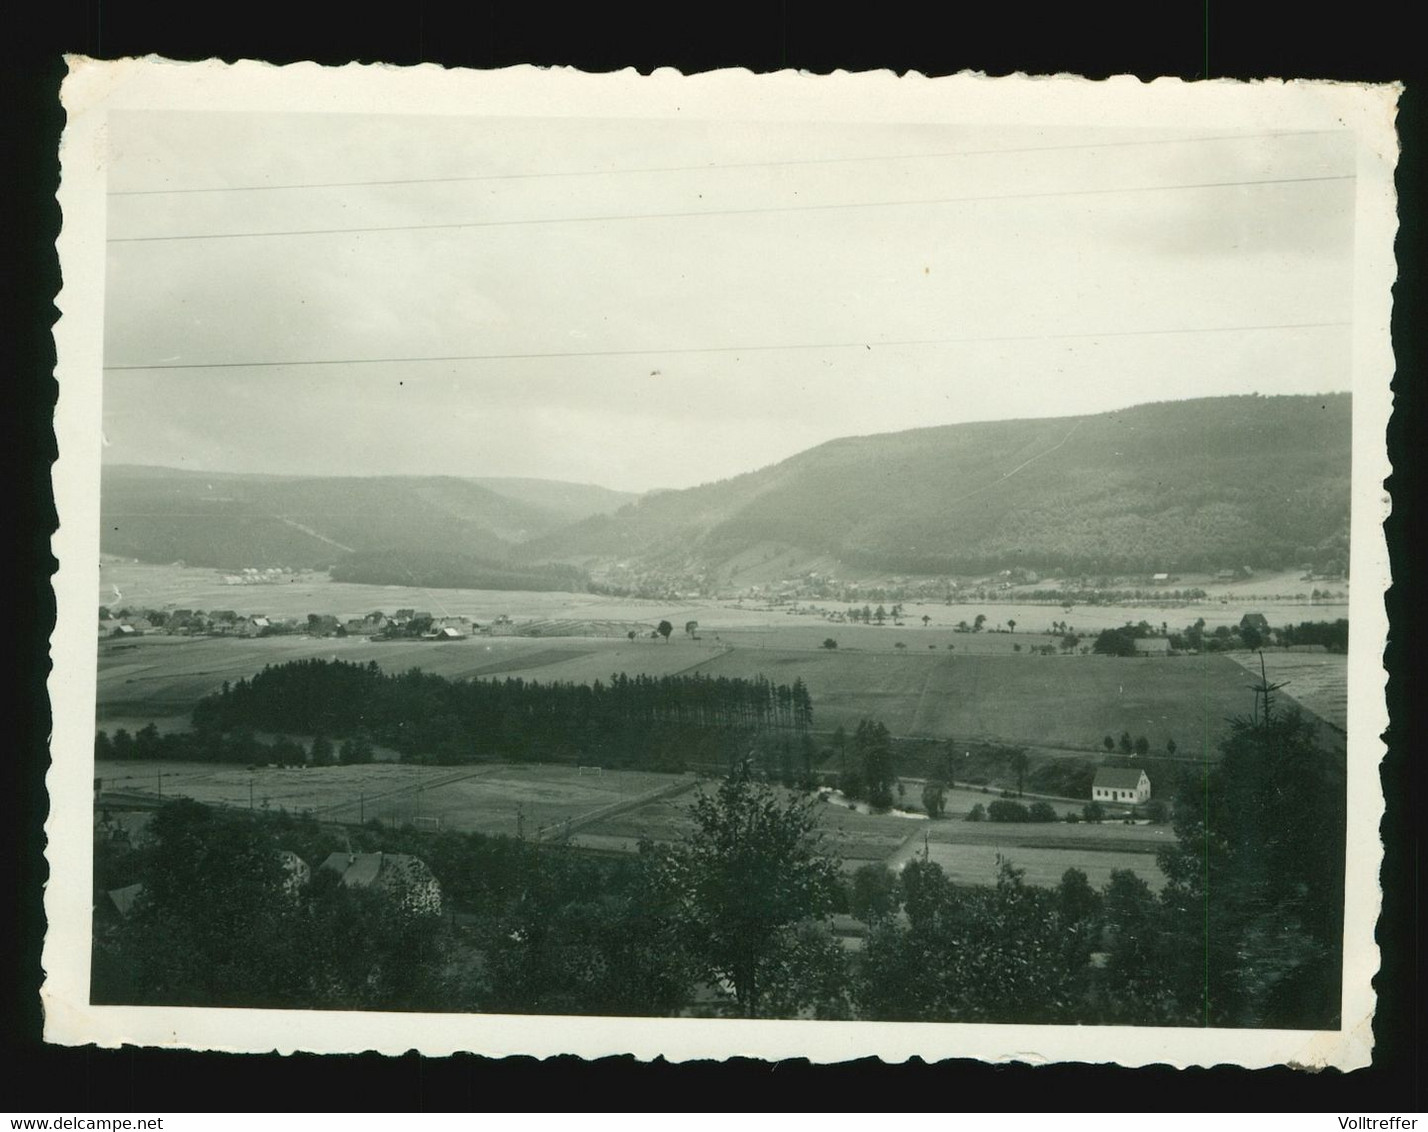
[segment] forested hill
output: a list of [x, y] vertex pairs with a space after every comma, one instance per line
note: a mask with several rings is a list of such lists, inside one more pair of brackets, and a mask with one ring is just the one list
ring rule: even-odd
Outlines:
[[1158, 403], [1093, 416], [964, 424], [832, 441], [757, 472], [687, 490], [652, 493], [610, 515], [598, 516], [526, 543], [521, 555], [589, 564], [615, 558], [667, 569], [712, 569], [760, 543], [791, 546], [862, 568], [925, 574], [982, 572], [1021, 565], [1043, 571], [1164, 571], [1296, 565], [1347, 556], [1351, 403], [1348, 393], [1320, 396], [1244, 396]]
[[102, 551], [145, 561], [233, 568], [281, 566], [300, 568], [379, 562], [396, 552], [415, 570], [428, 553], [442, 556], [441, 570], [449, 571], [452, 559], [470, 559], [487, 565], [504, 561], [512, 545], [626, 501], [629, 496], [583, 485], [536, 481], [477, 480], [451, 477], [315, 477], [195, 472], [155, 467], [112, 465], [103, 468], [101, 489]]

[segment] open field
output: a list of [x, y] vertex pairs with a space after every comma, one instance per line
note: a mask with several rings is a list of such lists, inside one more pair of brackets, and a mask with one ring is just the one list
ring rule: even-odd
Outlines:
[[[597, 776], [568, 766], [493, 764], [464, 767], [421, 767], [394, 764], [298, 769], [164, 762], [97, 762], [94, 769], [106, 792], [162, 798], [187, 797], [206, 804], [313, 815], [323, 820], [345, 822], [376, 819], [492, 835], [559, 836], [568, 828], [570, 844], [589, 849], [632, 853], [640, 839], [671, 843], [690, 831], [689, 793], [701, 787], [695, 776], [607, 770]], [[994, 877], [997, 852], [1010, 857], [1032, 883], [1054, 886], [1067, 867], [1081, 867], [1097, 887], [1107, 881], [1112, 868], [1130, 868], [1158, 887], [1162, 881], [1149, 854], [1173, 837], [1167, 826], [1006, 825], [964, 822], [959, 816], [936, 822], [889, 814], [866, 814], [830, 802], [817, 808], [825, 848], [843, 861], [846, 872], [880, 860], [896, 868], [924, 850], [961, 883], [987, 883]]]
[[[1245, 669], [1228, 655], [1143, 659], [1002, 653], [965, 655], [933, 650], [794, 649], [730, 647], [728, 640], [612, 641], [600, 638], [533, 639], [475, 637], [455, 642], [381, 642], [360, 638], [186, 638], [157, 635], [99, 645], [98, 723], [110, 727], [185, 715], [199, 698], [271, 664], [316, 657], [362, 663], [374, 660], [387, 672], [418, 668], [452, 678], [518, 676], [533, 680], [587, 683], [620, 672], [658, 676], [692, 670], [712, 676], [764, 677], [785, 683], [802, 677], [813, 697], [815, 727], [826, 734], [841, 725], [851, 730], [864, 716], [883, 720], [895, 736], [983, 738], [1043, 747], [1098, 751], [1104, 734], [1145, 735], [1157, 751], [1172, 737], [1186, 751], [1218, 736], [1226, 718], [1251, 708]], [[1285, 691], [1311, 697], [1313, 702], [1343, 717], [1344, 658], [1307, 654], [1277, 654], [1295, 683]]]
[[[1214, 601], [1176, 609], [989, 603], [908, 603], [902, 627], [830, 622], [812, 608], [708, 601], [674, 605], [578, 594], [442, 590], [337, 584], [318, 574], [275, 585], [228, 586], [211, 570], [110, 562], [102, 570], [106, 601], [117, 588], [126, 603], [304, 616], [308, 611], [350, 614], [417, 606], [489, 620], [500, 613], [554, 631], [670, 619], [676, 629], [669, 642], [606, 636], [477, 636], [448, 643], [294, 636], [251, 639], [149, 636], [99, 642], [98, 717], [108, 726], [183, 716], [199, 698], [271, 664], [312, 657], [377, 663], [389, 673], [416, 668], [452, 678], [519, 676], [532, 680], [586, 683], [620, 672], [658, 676], [682, 672], [806, 681], [814, 701], [814, 726], [823, 734], [866, 717], [881, 718], [897, 736], [985, 738], [1044, 748], [1099, 751], [1102, 736], [1128, 731], [1161, 750], [1169, 738], [1186, 750], [1214, 741], [1227, 718], [1251, 708], [1245, 671], [1230, 654], [1132, 660], [1075, 655], [1039, 656], [1029, 650], [1060, 639], [1042, 631], [1062, 619], [1085, 634], [1139, 618], [1178, 627], [1202, 615], [1210, 625], [1235, 622], [1251, 607]], [[1292, 680], [1285, 693], [1330, 723], [1325, 740], [1341, 739], [1346, 707], [1346, 658], [1312, 654], [1269, 653], [1272, 678]], [[1278, 604], [1263, 607], [1273, 623], [1338, 616], [1342, 607]], [[1017, 621], [1016, 632], [956, 633], [956, 621], [969, 621], [984, 613], [990, 630]], [[699, 621], [698, 640], [684, 634], [685, 620]], [[829, 636], [839, 643], [835, 651], [820, 647]]]
[[223, 572], [211, 569], [107, 560], [101, 566], [97, 602], [109, 605], [169, 609], [233, 610], [239, 613], [301, 618], [310, 613], [332, 613], [340, 618], [359, 617], [376, 609], [390, 613], [404, 607], [426, 610], [440, 616], [466, 616], [484, 624], [504, 614], [516, 620], [571, 619], [645, 622], [652, 628], [662, 619], [680, 615], [679, 628], [687, 619], [701, 619], [702, 606], [690, 605], [688, 617], [682, 616], [683, 606], [670, 603], [573, 593], [448, 589], [332, 582], [324, 573], [304, 573], [295, 581], [270, 584], [225, 585]]
[[[1287, 696], [1342, 733], [1347, 725], [1347, 656], [1324, 653], [1301, 653], [1273, 650], [1267, 650], [1263, 653], [1266, 677], [1273, 683], [1286, 683], [1280, 696]], [[1235, 659], [1257, 678], [1261, 675], [1259, 654], [1233, 654]]]
[[1225, 718], [1251, 707], [1243, 669], [1225, 656], [1136, 659], [1077, 655], [1048, 657], [1021, 655], [961, 657], [945, 653], [863, 653], [836, 651], [735, 650], [701, 665], [698, 671], [717, 676], [750, 676], [760, 673], [781, 682], [802, 676], [813, 698], [817, 729], [853, 728], [863, 716], [881, 719], [895, 736], [984, 737], [1031, 745], [1097, 750], [1105, 734], [1146, 735], [1154, 749], [1162, 749], [1170, 737], [1183, 747], [1219, 732]]
[[[1153, 854], [1095, 849], [1048, 848], [1008, 841], [997, 844], [950, 843], [930, 841], [927, 858], [940, 865], [953, 881], [960, 884], [991, 884], [995, 882], [999, 857], [1010, 861], [1014, 867], [1024, 870], [1026, 884], [1054, 889], [1068, 868], [1076, 868], [1085, 873], [1092, 887], [1099, 890], [1109, 883], [1113, 870], [1129, 870], [1145, 881], [1156, 892], [1166, 884]], [[923, 851], [919, 838], [916, 851]]]
[[403, 823], [439, 817], [441, 829], [498, 834], [535, 836], [540, 829], [660, 793], [694, 786], [694, 779], [687, 776], [607, 770], [597, 776], [569, 766], [491, 764], [462, 767], [424, 767], [391, 764], [299, 769], [165, 762], [96, 762], [95, 776], [103, 779], [104, 790], [190, 798], [208, 804], [310, 813], [324, 820], [351, 822], [374, 819]]
[[[574, 593], [445, 589], [332, 582], [325, 573], [306, 573], [289, 582], [249, 585], [225, 585], [222, 572], [203, 568], [147, 564], [109, 559], [101, 564], [97, 603], [166, 609], [232, 609], [239, 613], [301, 618], [310, 613], [330, 613], [343, 618], [406, 607], [424, 609], [439, 615], [465, 615], [483, 624], [504, 613], [517, 621], [641, 622], [652, 626], [667, 618], [681, 631], [686, 620], [699, 620], [701, 631], [822, 625], [830, 636], [855, 629], [884, 634], [889, 630], [829, 622], [811, 608], [817, 606], [831, 613], [843, 613], [853, 603], [822, 599], [793, 606], [709, 599], [662, 601]], [[1227, 584], [1188, 577], [1176, 585], [1201, 587], [1212, 595], [1196, 603], [1147, 602], [1137, 606], [1033, 603], [1018, 600], [1014, 589], [1001, 601], [905, 602], [904, 629], [922, 631], [921, 616], [931, 617], [930, 629], [950, 630], [959, 621], [973, 622], [978, 612], [986, 615], [989, 629], [1016, 619], [1019, 634], [1047, 632], [1052, 621], [1066, 621], [1073, 630], [1083, 634], [1142, 620], [1181, 629], [1202, 616], [1209, 627], [1237, 624], [1246, 612], [1264, 612], [1272, 625], [1347, 617], [1345, 602], [1313, 602], [1293, 597], [1317, 586], [1344, 589], [1347, 583], [1307, 583], [1292, 575], [1263, 576]]]
[[1111, 872], [1121, 868], [1134, 872], [1157, 891], [1166, 881], [1156, 864], [1155, 853], [1159, 847], [1176, 843], [1173, 831], [1169, 825], [1125, 825], [1115, 822], [1098, 825], [969, 823], [954, 819], [925, 823], [888, 862], [897, 869], [924, 853], [958, 883], [989, 884], [995, 880], [999, 856], [1026, 872], [1026, 883], [1055, 888], [1066, 870], [1073, 867], [1085, 872], [1092, 886], [1099, 889], [1109, 882]]

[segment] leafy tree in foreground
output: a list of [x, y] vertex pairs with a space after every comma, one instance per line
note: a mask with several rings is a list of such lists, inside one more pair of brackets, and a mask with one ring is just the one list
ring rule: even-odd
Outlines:
[[1110, 1022], [1141, 1024], [1172, 1024], [1181, 1019], [1176, 1011], [1166, 963], [1172, 944], [1166, 934], [1166, 916], [1146, 882], [1129, 870], [1114, 869], [1103, 896], [1108, 952], [1101, 985], [1104, 1016]]
[[861, 1017], [921, 1021], [1042, 1023], [1076, 1020], [1083, 998], [1089, 948], [1087, 932], [1072, 931], [1060, 912], [1056, 893], [1024, 885], [1023, 873], [1002, 860], [994, 887], [955, 888], [937, 864], [916, 858], [904, 868], [902, 879], [908, 927], [889, 920], [872, 927], [859, 966], [855, 988]]
[[853, 915], [866, 923], [876, 923], [893, 915], [901, 905], [897, 875], [880, 862], [860, 866], [853, 875], [850, 908]]
[[[712, 794], [702, 793], [688, 810], [695, 826], [682, 842], [663, 854], [654, 884], [658, 898], [677, 909], [687, 951], [705, 979], [732, 984], [741, 1017], [766, 1017], [772, 1005], [784, 1014], [795, 1008], [792, 999], [806, 998], [799, 1006], [816, 1004], [829, 983], [823, 977], [829, 953], [803, 925], [821, 920], [834, 908], [840, 884], [838, 862], [820, 852], [815, 803], [753, 781], [746, 762]], [[793, 962], [800, 955], [809, 962]]]
[[1315, 728], [1294, 709], [1281, 713], [1267, 702], [1256, 718], [1235, 718], [1220, 745], [1221, 760], [1203, 777], [1187, 774], [1176, 797], [1173, 820], [1178, 844], [1161, 849], [1158, 861], [1169, 882], [1162, 895], [1176, 939], [1176, 997], [1195, 1023], [1212, 1025], [1329, 1028], [1339, 1025], [1346, 805], [1342, 763], [1317, 745]]

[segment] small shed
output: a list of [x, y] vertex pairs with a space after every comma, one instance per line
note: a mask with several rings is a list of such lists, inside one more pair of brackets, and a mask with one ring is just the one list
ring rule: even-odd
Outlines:
[[1151, 794], [1150, 782], [1144, 770], [1132, 768], [1112, 768], [1102, 767], [1096, 772], [1092, 788], [1092, 801], [1126, 805], [1137, 805], [1149, 801]]

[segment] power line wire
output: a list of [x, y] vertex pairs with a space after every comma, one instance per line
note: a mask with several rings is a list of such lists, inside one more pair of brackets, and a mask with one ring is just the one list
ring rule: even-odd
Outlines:
[[917, 339], [692, 347], [474, 354], [462, 355], [192, 363], [168, 363], [104, 366], [104, 372], [270, 368], [487, 361], [502, 361], [607, 357], [661, 356], [779, 351], [852, 349], [1029, 341], [1049, 341], [1158, 336], [1316, 329], [1350, 326], [1346, 320], [1308, 323], [1160, 329], [993, 336], [944, 337]]
[[961, 203], [977, 203], [1101, 195], [1276, 185], [1354, 180], [1354, 175], [1317, 176], [1151, 186], [1052, 191], [1020, 194], [982, 195], [924, 199], [757, 207], [738, 209], [716, 209], [672, 212], [434, 223], [249, 232], [179, 234], [108, 238], [108, 243], [129, 243], [395, 232], [404, 231], [447, 230], [558, 224], [690, 218], [898, 207], [922, 207]]
[[1009, 155], [1227, 141], [1255, 140], [1326, 135], [1345, 131], [1319, 130], [1211, 136], [1179, 139], [1144, 139], [1107, 142], [887, 155], [863, 155], [690, 165], [581, 170], [558, 170], [535, 172], [266, 185], [191, 187], [166, 189], [112, 190], [107, 195], [114, 197], [301, 190], [358, 187], [383, 187], [407, 185], [648, 174], [854, 163], [952, 159], [961, 157]]

